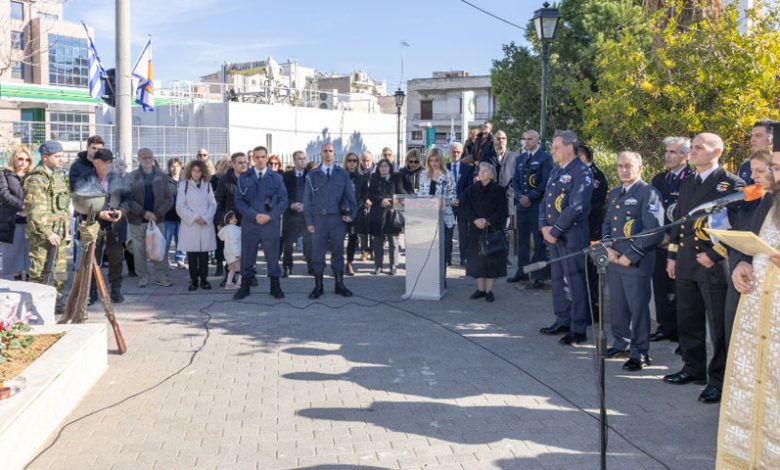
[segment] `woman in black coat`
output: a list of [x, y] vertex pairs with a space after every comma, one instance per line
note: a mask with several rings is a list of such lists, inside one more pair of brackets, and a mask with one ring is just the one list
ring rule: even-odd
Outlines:
[[23, 206], [24, 198], [21, 179], [32, 169], [32, 158], [26, 148], [19, 148], [13, 154], [6, 169], [2, 170], [0, 177], [0, 243], [0, 249], [3, 261], [3, 274], [13, 274], [15, 280], [22, 280], [23, 276], [29, 269], [29, 244], [25, 236], [26, 220]]
[[[357, 203], [357, 207], [362, 208], [361, 195], [362, 188], [361, 187], [362, 177], [358, 170], [358, 154], [350, 152], [344, 157], [344, 168], [348, 173], [353, 189]], [[347, 262], [345, 271], [348, 276], [355, 276], [355, 271], [353, 265], [354, 257], [358, 242], [357, 221], [346, 223], [346, 232], [348, 237], [347, 246]]]
[[390, 270], [389, 274], [393, 275], [396, 273], [395, 254], [398, 243], [398, 237], [403, 227], [393, 227], [392, 221], [394, 216], [393, 197], [397, 194], [404, 194], [401, 181], [397, 174], [393, 173], [391, 164], [385, 160], [380, 160], [375, 173], [369, 179], [367, 191], [367, 197], [371, 202], [371, 208], [369, 214], [369, 233], [371, 234], [374, 253], [375, 269], [373, 274], [378, 274], [382, 271], [384, 252], [384, 241], [386, 238], [388, 242]]
[[460, 206], [465, 213], [465, 217], [468, 222], [467, 249], [467, 263], [466, 274], [476, 279], [477, 289], [471, 296], [472, 300], [485, 297], [487, 302], [494, 302], [494, 296], [492, 289], [496, 278], [506, 276], [507, 251], [503, 251], [487, 256], [480, 254], [479, 245], [480, 237], [485, 230], [502, 232], [508, 215], [508, 206], [504, 188], [494, 182], [496, 172], [494, 166], [488, 163], [481, 163], [479, 167], [478, 182], [472, 185], [466, 190], [463, 201]]

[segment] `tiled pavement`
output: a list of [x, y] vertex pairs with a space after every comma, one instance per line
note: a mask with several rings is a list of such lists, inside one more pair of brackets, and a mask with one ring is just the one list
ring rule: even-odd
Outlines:
[[[268, 295], [264, 277], [247, 302], [231, 302], [232, 293], [219, 289], [188, 293], [184, 270], [174, 271], [175, 286], [140, 289], [129, 279], [119, 317], [129, 346], [125, 356], [111, 355], [109, 370], [29, 468], [38, 469], [128, 468], [325, 469], [552, 469], [599, 468], [598, 408], [593, 342], [576, 348], [559, 346], [556, 338], [542, 337], [536, 330], [552, 322], [550, 291], [530, 291], [498, 281], [494, 305], [467, 299], [474, 287], [461, 268], [450, 269], [449, 292], [441, 303], [400, 301], [404, 278], [361, 274], [346, 281], [358, 296], [346, 300], [332, 294], [332, 280], [326, 278], [327, 294], [316, 304], [306, 299], [312, 280], [301, 275], [282, 281], [288, 298], [278, 303]], [[608, 467], [626, 469], [705, 469], [713, 467], [718, 408], [697, 403], [700, 386], [672, 386], [661, 383], [660, 376], [681, 366], [671, 343], [653, 343], [654, 366], [640, 373], [624, 373], [621, 360], [608, 360], [607, 398], [610, 426]], [[92, 321], [101, 321], [99, 305], [93, 307]]]

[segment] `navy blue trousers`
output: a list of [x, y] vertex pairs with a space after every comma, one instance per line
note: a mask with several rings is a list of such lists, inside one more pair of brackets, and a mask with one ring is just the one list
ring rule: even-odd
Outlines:
[[263, 225], [259, 225], [245, 220], [242, 225], [241, 242], [242, 240], [241, 257], [241, 274], [243, 279], [248, 279], [254, 275], [254, 267], [257, 260], [258, 245], [262, 243], [263, 250], [267, 267], [267, 273], [268, 277], [279, 277], [281, 274], [281, 269], [279, 264], [280, 248], [279, 238], [280, 234], [278, 221], [271, 221]]
[[[553, 304], [556, 317], [556, 324], [570, 327], [572, 333], [582, 334], [586, 333], [588, 314], [588, 305], [589, 301], [585, 276], [585, 254], [564, 261], [551, 264], [553, 297]], [[550, 260], [576, 252], [581, 252], [582, 248], [571, 248], [564, 245], [560, 241], [555, 245], [550, 245]]]
[[315, 215], [314, 220], [315, 232], [312, 236], [312, 266], [315, 275], [323, 275], [326, 263], [325, 260], [329, 243], [332, 248], [331, 255], [331, 266], [334, 273], [344, 273], [344, 252], [345, 222], [342, 220], [341, 215], [334, 214], [332, 215]]

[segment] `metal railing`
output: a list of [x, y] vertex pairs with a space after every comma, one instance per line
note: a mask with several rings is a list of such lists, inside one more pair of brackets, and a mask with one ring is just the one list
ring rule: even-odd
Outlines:
[[[87, 138], [92, 135], [101, 135], [106, 143], [105, 147], [116, 151], [116, 125], [57, 122], [0, 121], [0, 164], [5, 164], [12, 151], [22, 145], [30, 149], [35, 153], [42, 142], [46, 140], [57, 140], [62, 144], [68, 161], [73, 161], [78, 153], [86, 149]], [[134, 157], [139, 148], [151, 148], [161, 166], [170, 158], [176, 157], [185, 162], [195, 158], [198, 150], [203, 147], [209, 151], [210, 159], [214, 162], [228, 155], [228, 132], [226, 128], [204, 127], [133, 126], [132, 134], [133, 138], [132, 149]]]

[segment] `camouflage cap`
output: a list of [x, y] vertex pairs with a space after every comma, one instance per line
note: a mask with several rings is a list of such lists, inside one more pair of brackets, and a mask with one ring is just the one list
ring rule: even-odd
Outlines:
[[48, 140], [50, 141], [45, 141], [40, 145], [39, 150], [40, 155], [49, 155], [64, 151], [62, 146], [58, 141]]

